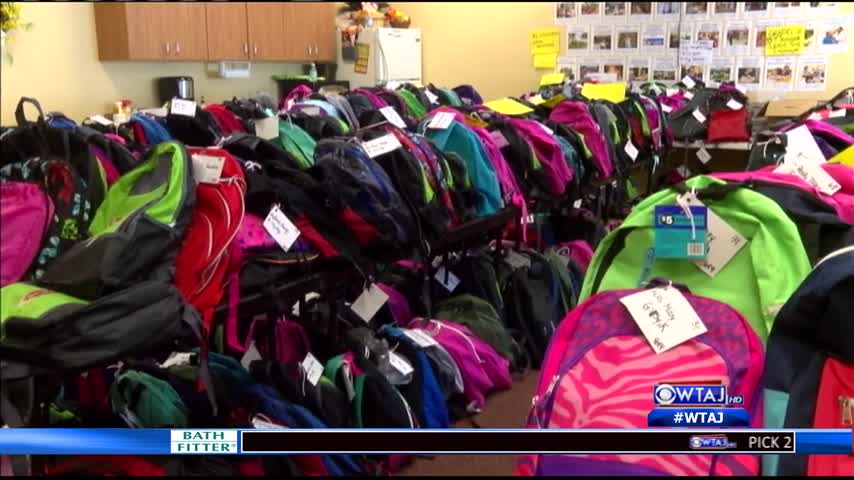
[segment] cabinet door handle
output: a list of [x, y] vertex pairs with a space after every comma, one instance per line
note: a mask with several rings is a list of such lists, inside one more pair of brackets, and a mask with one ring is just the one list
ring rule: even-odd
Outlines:
[[314, 55], [317, 56], [319, 51], [319, 49], [316, 43], [314, 46]]
[[244, 43], [244, 54], [248, 56], [249, 54], [248, 43]]
[[257, 55], [258, 51], [258, 48], [256, 43], [253, 47], [253, 54], [256, 55]]
[[176, 45], [175, 50], [176, 54], [180, 54], [180, 43], [176, 41]]
[[307, 46], [307, 54], [310, 58], [311, 54], [311, 45], [307, 45], [306, 48]]
[[165, 49], [167, 54], [170, 54], [171, 52], [170, 43], [167, 42], [165, 45]]

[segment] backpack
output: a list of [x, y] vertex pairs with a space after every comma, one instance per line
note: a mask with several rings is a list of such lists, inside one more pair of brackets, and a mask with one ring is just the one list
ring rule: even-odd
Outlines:
[[483, 104], [483, 99], [474, 87], [470, 85], [460, 85], [452, 89], [456, 93], [463, 103], [470, 105], [479, 105]]
[[510, 124], [531, 146], [543, 170], [543, 175], [548, 183], [548, 193], [556, 198], [563, 195], [567, 187], [574, 177], [574, 173], [569, 167], [560, 144], [557, 139], [543, 129], [542, 124], [533, 120], [509, 119]]
[[687, 286], [697, 295], [706, 296], [733, 306], [747, 318], [761, 339], [766, 339], [777, 310], [788, 298], [809, 272], [809, 261], [795, 225], [772, 199], [746, 188], [728, 190], [720, 197], [705, 198], [702, 190], [724, 182], [704, 176], [698, 176], [687, 181], [685, 189], [696, 189], [698, 197], [705, 205], [746, 239], [748, 243], [712, 278], [690, 261], [663, 259], [656, 259], [649, 250], [654, 250], [655, 220], [654, 210], [656, 205], [676, 205], [677, 192], [672, 189], [656, 192], [636, 206], [622, 224], [599, 243], [594, 257], [587, 271], [579, 301], [585, 300], [594, 294], [604, 290], [634, 288], [640, 283], [655, 277], [668, 278]]
[[[737, 90], [725, 90], [709, 88], [701, 88], [693, 92], [693, 98], [679, 109], [671, 114], [669, 122], [674, 139], [682, 141], [706, 140], [709, 126], [708, 119], [712, 112], [718, 110], [730, 109], [727, 104], [730, 100], [734, 100], [745, 106], [742, 110], [746, 109], [748, 102], [747, 97]], [[699, 110], [707, 119], [701, 123], [694, 115], [694, 110]]]
[[593, 114], [589, 104], [582, 101], [567, 101], [560, 102], [552, 111], [548, 119], [568, 126], [582, 137], [584, 144], [590, 151], [600, 179], [610, 178], [614, 172], [614, 165], [606, 143], [606, 137]]
[[236, 133], [246, 133], [247, 131], [245, 126], [237, 115], [226, 107], [225, 105], [217, 104], [210, 104], [204, 107], [213, 117], [223, 135], [227, 136]]
[[[597, 294], [573, 310], [561, 323], [554, 336], [542, 366], [526, 427], [535, 429], [622, 428], [646, 428], [650, 411], [654, 408], [652, 393], [657, 382], [680, 383], [721, 380], [730, 394], [742, 395], [754, 429], [762, 426], [761, 378], [763, 363], [762, 343], [743, 316], [736, 310], [717, 301], [690, 294], [683, 295], [709, 330], [705, 333], [663, 352], [656, 354], [620, 299], [640, 290], [615, 290]], [[516, 473], [520, 475], [584, 475], [606, 471], [613, 475], [757, 475], [759, 471], [759, 455], [617, 455], [592, 454], [588, 455], [525, 455], [518, 460]]]
[[347, 121], [350, 131], [357, 131], [360, 127], [359, 119], [351, 105], [344, 96], [334, 93], [327, 93], [325, 96], [327, 102], [333, 105], [338, 110], [340, 115]]
[[203, 147], [216, 145], [219, 139], [223, 137], [223, 133], [212, 113], [203, 108], [197, 107], [193, 117], [171, 113], [171, 102], [170, 105], [170, 112], [165, 118], [166, 127], [173, 138], [180, 141], [188, 146], [192, 146]]
[[296, 160], [300, 169], [306, 169], [310, 167], [314, 164], [316, 143], [314, 139], [301, 128], [288, 119], [284, 121], [279, 120], [279, 134], [277, 142], [290, 156]]
[[52, 199], [38, 184], [24, 182], [0, 182], [0, 223], [3, 227], [0, 231], [0, 287], [16, 282], [24, 278], [29, 272], [45, 239], [54, 214], [54, 207]]
[[172, 283], [175, 258], [182, 239], [190, 223], [196, 200], [190, 155], [180, 143], [172, 141], [159, 144], [150, 150], [143, 162], [112, 185], [94, 215], [88, 229], [91, 238], [76, 245], [52, 263], [41, 278], [42, 285], [82, 298], [93, 299], [144, 280], [158, 280]]
[[188, 409], [178, 394], [169, 382], [137, 370], [123, 370], [118, 376], [111, 386], [110, 391], [111, 402], [115, 414], [123, 418], [130, 426], [138, 428], [189, 428], [190, 424]]
[[142, 145], [147, 146], [153, 146], [173, 139], [172, 135], [161, 122], [165, 123], [165, 120], [146, 113], [136, 113], [131, 116], [130, 122], [134, 130], [136, 141]]
[[175, 269], [175, 283], [187, 300], [202, 314], [207, 332], [213, 319], [213, 310], [221, 300], [230, 259], [228, 247], [237, 235], [243, 221], [245, 211], [244, 196], [247, 188], [242, 169], [237, 161], [227, 151], [220, 149], [191, 148], [188, 153], [192, 156], [198, 155], [223, 159], [223, 165], [218, 183], [200, 183], [196, 185], [196, 204], [185, 236], [176, 256]]
[[[764, 383], [765, 391], [765, 428], [827, 428], [850, 429], [854, 420], [854, 344], [851, 332], [851, 292], [854, 286], [854, 247], [849, 245], [824, 257], [816, 266], [780, 311], [768, 340]], [[763, 475], [792, 475], [847, 476], [854, 470], [854, 457], [849, 453], [838, 455], [810, 455], [768, 456], [763, 459]]]

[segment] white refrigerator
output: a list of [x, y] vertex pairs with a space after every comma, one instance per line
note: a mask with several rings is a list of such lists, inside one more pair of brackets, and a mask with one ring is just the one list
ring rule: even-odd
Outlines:
[[342, 54], [343, 41], [340, 34], [338, 37], [337, 54], [337, 69], [336, 74], [337, 80], [349, 80], [351, 89], [384, 85], [390, 82], [422, 82], [422, 71], [421, 30], [415, 29], [375, 28], [361, 31], [356, 40], [357, 44], [362, 43], [368, 45], [367, 71], [363, 73], [357, 73], [357, 60], [351, 58], [345, 60]]

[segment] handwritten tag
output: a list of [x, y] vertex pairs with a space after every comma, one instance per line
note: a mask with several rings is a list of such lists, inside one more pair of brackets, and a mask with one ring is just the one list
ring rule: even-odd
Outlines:
[[666, 91], [666, 96], [672, 96], [676, 94], [680, 91], [678, 88], [667, 88]]
[[733, 99], [730, 99], [726, 104], [727, 107], [733, 110], [739, 110], [743, 108], [743, 104]]
[[244, 369], [248, 371], [252, 361], [263, 359], [261, 355], [257, 349], [254, 340], [250, 344], [249, 348], [242, 357], [240, 362]]
[[393, 125], [397, 127], [402, 129], [406, 129], [406, 124], [395, 109], [391, 106], [387, 106], [382, 108], [379, 110], [388, 121]]
[[181, 115], [191, 117], [195, 117], [196, 109], [196, 102], [188, 100], [178, 99], [176, 98], [171, 101], [170, 113], [174, 115]]
[[826, 163], [826, 160], [814, 137], [806, 125], [802, 125], [786, 132], [786, 153], [784, 163], [798, 159], [809, 163], [820, 164]]
[[425, 96], [427, 97], [429, 102], [434, 105], [439, 103], [438, 102], [439, 97], [426, 88], [424, 91]]
[[696, 86], [696, 82], [689, 76], [686, 75], [681, 81], [681, 83], [685, 85], [688, 89], [692, 89]]
[[362, 143], [363, 147], [371, 159], [387, 153], [394, 151], [402, 146], [400, 142], [394, 134], [388, 134], [381, 137]]
[[[738, 253], [747, 243], [747, 239], [734, 229], [711, 209], [707, 209], [707, 234], [706, 243], [707, 257], [702, 260], [695, 260], [694, 264], [713, 279]], [[690, 206], [703, 206], [705, 205], [693, 196], [689, 201]]]
[[174, 352], [159, 366], [164, 369], [167, 369], [173, 366], [189, 365], [191, 363], [191, 359], [194, 354], [191, 352], [184, 353], [180, 352]]
[[437, 345], [437, 341], [423, 331], [419, 329], [408, 329], [404, 330], [404, 334], [415, 342], [419, 347], [426, 348]]
[[305, 358], [300, 364], [303, 370], [306, 374], [306, 377], [313, 386], [316, 386], [322, 375], [324, 368], [322, 364], [315, 358], [311, 352], [308, 352]]
[[624, 149], [627, 154], [628, 154], [632, 161], [636, 160], [639, 154], [639, 150], [635, 147], [631, 141], [632, 140], [628, 140]]
[[454, 119], [454, 115], [448, 112], [439, 112], [433, 117], [431, 121], [428, 125], [428, 128], [437, 129], [447, 129], [451, 123]]
[[695, 109], [692, 114], [694, 117], [698, 122], [703, 123], [706, 121], [706, 117], [699, 109]]
[[371, 284], [371, 286], [362, 293], [350, 307], [364, 322], [369, 323], [379, 310], [388, 300], [388, 295], [375, 284]]
[[830, 112], [829, 117], [830, 118], [842, 118], [846, 116], [847, 110], [843, 109], [839, 109], [841, 110], [835, 110]]
[[197, 154], [191, 155], [192, 161], [193, 176], [197, 183], [202, 183], [215, 184], [219, 182], [224, 164], [225, 158], [221, 157]]
[[495, 144], [499, 149], [505, 147], [509, 145], [509, 143], [506, 138], [501, 131], [496, 130], [491, 132], [489, 132]]
[[662, 353], [691, 339], [707, 332], [707, 328], [687, 300], [678, 289], [671, 287], [665, 287], [646, 290], [621, 298], [620, 302], [626, 307], [644, 335], [656, 354]]
[[94, 115], [89, 117], [90, 119], [91, 120], [97, 123], [102, 125], [107, 126], [113, 125], [113, 121], [112, 121], [101, 115]]
[[790, 160], [788, 157], [783, 165], [774, 170], [775, 173], [781, 173], [795, 175], [800, 177], [808, 183], [826, 195], [831, 196], [841, 189], [841, 185], [830, 175], [822, 169], [820, 165], [807, 160], [802, 155]]
[[254, 416], [251, 421], [253, 428], [258, 429], [282, 429], [286, 428], [286, 427], [269, 422], [262, 419], [256, 416]]
[[688, 91], [684, 92], [684, 98], [691, 100], [694, 98], [694, 94], [692, 92]]
[[274, 205], [265, 219], [263, 223], [264, 227], [284, 251], [288, 251], [299, 236], [300, 231], [280, 209], [279, 205]]
[[445, 267], [440, 267], [437, 271], [434, 278], [448, 290], [448, 292], [453, 292], [460, 282], [459, 278], [450, 271], [446, 270]]
[[414, 371], [413, 367], [405, 360], [399, 355], [394, 352], [389, 352], [389, 361], [392, 367], [404, 376], [408, 375]]
[[258, 137], [266, 140], [277, 139], [279, 135], [279, 120], [278, 116], [275, 116], [257, 120], [254, 121], [255, 131], [255, 135]]
[[662, 104], [661, 106], [663, 111], [666, 113], [670, 113], [674, 110], [671, 107], [665, 104]]
[[698, 150], [696, 155], [701, 162], [701, 163], [706, 164], [712, 157], [711, 155], [705, 147], [702, 147]]

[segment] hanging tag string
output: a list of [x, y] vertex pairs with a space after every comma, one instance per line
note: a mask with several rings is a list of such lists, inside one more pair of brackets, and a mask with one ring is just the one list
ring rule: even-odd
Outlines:
[[677, 197], [676, 202], [682, 209], [684, 213], [689, 220], [691, 224], [692, 240], [696, 240], [696, 226], [693, 214], [689, 205], [688, 200], [690, 193], [686, 193]]

